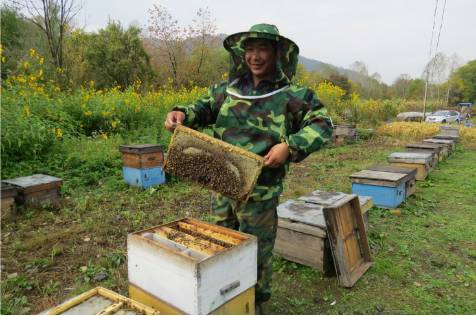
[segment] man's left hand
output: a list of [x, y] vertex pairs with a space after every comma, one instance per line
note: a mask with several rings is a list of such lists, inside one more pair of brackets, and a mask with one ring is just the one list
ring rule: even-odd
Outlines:
[[276, 168], [279, 167], [284, 164], [287, 159], [288, 159], [289, 153], [289, 149], [287, 144], [285, 143], [279, 143], [281, 144], [274, 145], [264, 157], [265, 161], [265, 166], [272, 168]]

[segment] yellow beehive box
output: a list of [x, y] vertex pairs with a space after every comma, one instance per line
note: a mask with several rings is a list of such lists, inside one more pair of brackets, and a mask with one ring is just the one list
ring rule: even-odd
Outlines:
[[188, 218], [129, 234], [127, 243], [128, 253], [128, 270], [129, 282], [132, 287], [146, 293], [156, 300], [164, 302], [175, 309], [187, 314], [209, 314], [242, 293], [255, 286], [257, 279], [257, 241], [256, 237], [219, 226]]
[[434, 153], [414, 152], [394, 152], [388, 156], [388, 161], [391, 165], [405, 167], [409, 167], [416, 168], [417, 172], [415, 177], [417, 181], [425, 180], [431, 168], [433, 167], [432, 164], [434, 160]]
[[186, 180], [195, 182], [235, 200], [240, 201], [246, 201], [255, 185], [264, 163], [264, 159], [260, 156], [238, 147], [183, 126], [179, 125], [175, 130], [171, 140], [164, 168], [166, 172], [170, 173]]
[[110, 314], [117, 315], [154, 315], [159, 314], [158, 310], [123, 296], [110, 290], [100, 287], [96, 287], [65, 302], [45, 312], [45, 314], [50, 315], [106, 315]]

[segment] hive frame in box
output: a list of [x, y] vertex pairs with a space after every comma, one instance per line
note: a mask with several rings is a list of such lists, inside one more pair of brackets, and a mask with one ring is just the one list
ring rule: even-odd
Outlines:
[[[251, 235], [188, 218], [184, 218], [179, 220], [129, 234], [127, 243], [128, 253], [128, 271], [130, 285], [167, 304], [174, 309], [190, 314], [208, 314], [252, 287], [256, 284], [257, 274], [257, 238]], [[236, 241], [235, 245], [222, 249], [216, 247], [208, 250], [200, 246], [207, 245], [200, 242], [199, 248], [181, 246], [179, 242], [187, 239], [175, 234], [176, 240], [162, 238], [159, 231], [170, 232], [170, 227], [180, 227], [180, 223], [190, 224], [217, 234], [212, 236], [225, 235]], [[237, 274], [230, 273], [230, 266], [234, 267]], [[203, 253], [196, 254], [201, 247]]]
[[[245, 168], [239, 168], [235, 166], [239, 171], [240, 173], [245, 172], [253, 172], [246, 177], [240, 177], [242, 181], [247, 182], [242, 184], [243, 188], [239, 199], [236, 199], [241, 203], [245, 203], [248, 199], [254, 187], [261, 172], [261, 170], [264, 165], [264, 158], [256, 154], [236, 146], [230, 144], [181, 125], [178, 124], [171, 139], [169, 147], [169, 153], [164, 165], [164, 169], [166, 172], [170, 172], [170, 168], [168, 168], [170, 153], [174, 146], [179, 140], [179, 134], [185, 134], [194, 139], [196, 143], [206, 144], [218, 147], [220, 148], [222, 153], [229, 158], [234, 154], [240, 156], [240, 160], [232, 161], [236, 164], [245, 164], [246, 160], [254, 165], [246, 167], [248, 168], [254, 168], [254, 172]], [[191, 147], [196, 144], [191, 145], [187, 144]]]
[[114, 313], [124, 307], [134, 309], [143, 315], [155, 315], [159, 313], [158, 311], [148, 306], [118, 294], [102, 287], [96, 287], [69, 300], [57, 306], [47, 310], [45, 314], [50, 315], [58, 315], [63, 313], [96, 295], [104, 297], [114, 302], [115, 303], [102, 310], [99, 314], [105, 315]]

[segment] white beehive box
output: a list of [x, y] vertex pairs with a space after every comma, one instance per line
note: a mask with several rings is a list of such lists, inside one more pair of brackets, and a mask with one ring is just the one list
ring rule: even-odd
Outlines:
[[129, 283], [133, 286], [164, 302], [188, 314], [208, 314], [236, 296], [254, 286], [257, 280], [257, 241], [256, 237], [229, 229], [192, 219], [187, 218], [141, 231], [129, 234], [127, 243], [128, 253], [128, 271]]

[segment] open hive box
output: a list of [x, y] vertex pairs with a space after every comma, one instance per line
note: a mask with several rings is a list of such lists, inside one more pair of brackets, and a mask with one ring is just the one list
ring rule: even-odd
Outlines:
[[[130, 285], [129, 289], [130, 297], [167, 313], [208, 314], [213, 312], [229, 302], [240, 296], [242, 297], [234, 308], [225, 311], [233, 314], [254, 313], [254, 288], [257, 278], [257, 242], [256, 237], [229, 229], [188, 218], [180, 220], [141, 231], [129, 234], [127, 243], [128, 251], [128, 273]], [[159, 308], [165, 306], [167, 310]]]
[[53, 204], [58, 204], [60, 200], [60, 190], [62, 183], [62, 179], [44, 174], [34, 174], [34, 175], [4, 180], [3, 182], [18, 187], [18, 194], [15, 199], [18, 203], [30, 206], [39, 206], [50, 203]]
[[263, 158], [255, 154], [238, 147], [198, 132], [178, 124], [171, 140], [165, 165], [165, 171], [184, 179], [195, 182], [235, 200], [240, 201], [246, 201], [255, 185], [264, 163]]
[[96, 287], [65, 302], [45, 312], [48, 315], [155, 315], [160, 313], [157, 310], [111, 291], [101, 287]]

